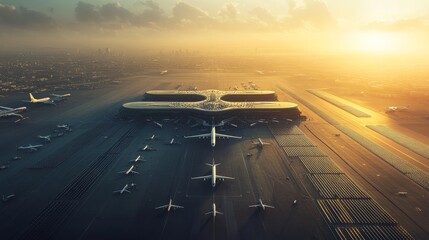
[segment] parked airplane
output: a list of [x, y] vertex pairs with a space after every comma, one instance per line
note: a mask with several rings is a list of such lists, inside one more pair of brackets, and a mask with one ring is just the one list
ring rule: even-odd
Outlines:
[[9, 168], [11, 166], [7, 165], [0, 165], [0, 170], [5, 170]]
[[43, 98], [39, 99], [33, 98], [35, 97], [31, 94], [33, 93], [29, 93], [30, 100], [29, 101], [27, 100], [22, 100], [25, 102], [35, 103], [39, 103], [55, 105], [54, 101], [48, 97]]
[[218, 211], [217, 212], [216, 205], [214, 202], [212, 205], [212, 210], [209, 212], [205, 213], [205, 215], [211, 214], [213, 217], [214, 219], [218, 213], [219, 214], [223, 215], [223, 213]]
[[257, 204], [253, 205], [250, 205], [249, 208], [262, 208], [260, 209], [265, 210], [265, 208], [276, 208], [273, 206], [267, 205], [263, 203], [261, 199], [259, 199]]
[[179, 209], [183, 209], [184, 208], [183, 206], [175, 205], [172, 203], [172, 198], [170, 198], [168, 203], [167, 205], [163, 205], [155, 208], [156, 209], [166, 209], [168, 213], [171, 210]]
[[24, 117], [24, 116], [20, 114], [17, 113], [27, 110], [27, 108], [25, 107], [12, 108], [1, 106], [0, 107], [0, 117], [19, 117], [20, 119], [14, 122], [17, 122], [25, 118]]
[[258, 122], [252, 122], [254, 123], [250, 123], [249, 126], [251, 127], [255, 126]]
[[142, 158], [139, 154], [135, 159], [129, 161], [131, 162], [135, 162], [136, 163], [142, 161], [147, 161], [143, 159], [143, 156]]
[[211, 167], [212, 167], [212, 171], [211, 175], [210, 175], [195, 177], [190, 178], [193, 180], [199, 179], [203, 179], [205, 182], [207, 179], [211, 179], [211, 184], [213, 188], [217, 185], [216, 184], [217, 180], [221, 180], [223, 181], [226, 179], [230, 179], [232, 180], [236, 178], [230, 177], [225, 176], [217, 175], [217, 171], [216, 167], [221, 164], [215, 164], [214, 159], [212, 164], [207, 163], [205, 164]]
[[164, 70], [160, 72], [160, 75], [163, 75], [167, 73], [168, 71], [169, 70]]
[[216, 131], [216, 125], [212, 124], [211, 131], [210, 133], [196, 135], [190, 136], [184, 136], [184, 138], [202, 138], [202, 139], [206, 138], [210, 138], [211, 140], [211, 146], [214, 147], [215, 147], [216, 143], [216, 138], [225, 138], [227, 139], [232, 138], [239, 139], [243, 138], [240, 136], [236, 136], [221, 134], [217, 134]]
[[404, 111], [408, 111], [409, 109], [408, 107], [398, 106], [390, 106], [385, 108], [387, 113], [392, 112]]
[[57, 125], [57, 128], [66, 130], [67, 131], [71, 131], [71, 126], [67, 124], [61, 124]]
[[158, 127], [162, 128], [164, 126], [160, 123], [155, 121], [152, 122], [158, 126]]
[[30, 144], [26, 146], [21, 146], [16, 149], [19, 150], [26, 150], [32, 152], [37, 151], [39, 147], [40, 147], [44, 146], [42, 144], [36, 145], [32, 145]]
[[264, 145], [269, 145], [271, 144], [267, 142], [263, 142], [261, 139], [261, 138], [256, 139], [259, 140], [257, 142], [253, 142], [254, 145], [257, 145], [257, 147], [263, 148]]
[[121, 190], [117, 190], [112, 193], [116, 193], [121, 194], [126, 193], [132, 193], [128, 190], [129, 188], [128, 184], [126, 184]]
[[50, 142], [51, 140], [51, 135], [42, 136], [40, 135], [37, 137], [40, 139], [42, 139], [46, 142]]
[[65, 94], [60, 94], [62, 95], [56, 94], [51, 94], [52, 97], [53, 95], [53, 99], [54, 103], [56, 101], [61, 101], [66, 99], [66, 98], [71, 96], [71, 94], [69, 93]]
[[149, 147], [149, 145], [145, 145], [144, 147], [139, 150], [144, 151], [156, 151], [156, 149], [152, 148]]
[[3, 195], [2, 196], [2, 200], [3, 202], [7, 202], [12, 199], [15, 198], [15, 194], [11, 194], [7, 196]]
[[153, 140], [158, 139], [158, 135], [157, 137], [154, 133], [151, 137], [146, 138], [146, 140]]
[[120, 173], [124, 173], [126, 175], [135, 174], [139, 174], [138, 172], [134, 171], [135, 166], [133, 164], [128, 170], [124, 171], [117, 172]]
[[172, 138], [169, 142], [166, 142], [166, 144], [170, 145], [174, 145], [181, 144], [174, 139], [176, 138]]

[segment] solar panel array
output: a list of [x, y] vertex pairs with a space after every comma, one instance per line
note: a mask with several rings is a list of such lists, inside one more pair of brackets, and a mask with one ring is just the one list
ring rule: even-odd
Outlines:
[[269, 125], [269, 127], [277, 142], [283, 149], [287, 157], [298, 158], [304, 166], [308, 173], [307, 176], [318, 194], [317, 199], [318, 206], [323, 216], [327, 221], [339, 239], [413, 239], [411, 235], [404, 229], [376, 202], [363, 190], [358, 186], [342, 171], [336, 165], [333, 160], [315, 145], [296, 125], [283, 124]]

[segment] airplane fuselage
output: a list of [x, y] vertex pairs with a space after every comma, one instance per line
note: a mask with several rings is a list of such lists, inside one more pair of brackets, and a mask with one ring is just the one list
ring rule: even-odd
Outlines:
[[211, 183], [213, 188], [216, 187], [216, 179], [217, 181], [216, 173], [217, 175], [216, 171], [217, 173], [216, 168], [216, 164], [213, 164], [212, 169], [212, 174]]
[[215, 126], [212, 126], [211, 133], [211, 146], [214, 147], [215, 147], [216, 143], [216, 131]]
[[120, 194], [122, 194], [127, 190], [128, 186], [128, 184], [126, 184], [123, 188], [122, 190], [121, 188]]
[[265, 206], [262, 201], [261, 199], [257, 200], [259, 201], [260, 207], [264, 210], [265, 210]]
[[172, 207], [172, 199], [170, 199], [169, 202], [167, 209], [168, 213], [171, 209]]
[[127, 175], [131, 174], [133, 171], [135, 166], [133, 165], [124, 173]]
[[216, 217], [217, 212], [216, 208], [216, 204], [214, 202], [212, 207], [213, 209], [213, 217]]

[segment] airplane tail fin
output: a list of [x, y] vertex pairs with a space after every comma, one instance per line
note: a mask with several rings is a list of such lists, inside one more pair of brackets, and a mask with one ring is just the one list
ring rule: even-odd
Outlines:
[[32, 94], [33, 93], [29, 93], [30, 101], [32, 102], [36, 100]]

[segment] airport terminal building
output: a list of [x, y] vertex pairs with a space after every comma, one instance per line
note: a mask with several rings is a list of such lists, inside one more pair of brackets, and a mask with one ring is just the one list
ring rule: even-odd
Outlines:
[[296, 103], [286, 102], [278, 102], [275, 91], [227, 91], [213, 90], [191, 91], [163, 90], [155, 90], [144, 93], [143, 101], [124, 103], [120, 112], [126, 116], [141, 117], [165, 117], [192, 116], [209, 120], [221, 120], [231, 117], [248, 117], [267, 118], [272, 117], [296, 119], [300, 117], [301, 113]]

